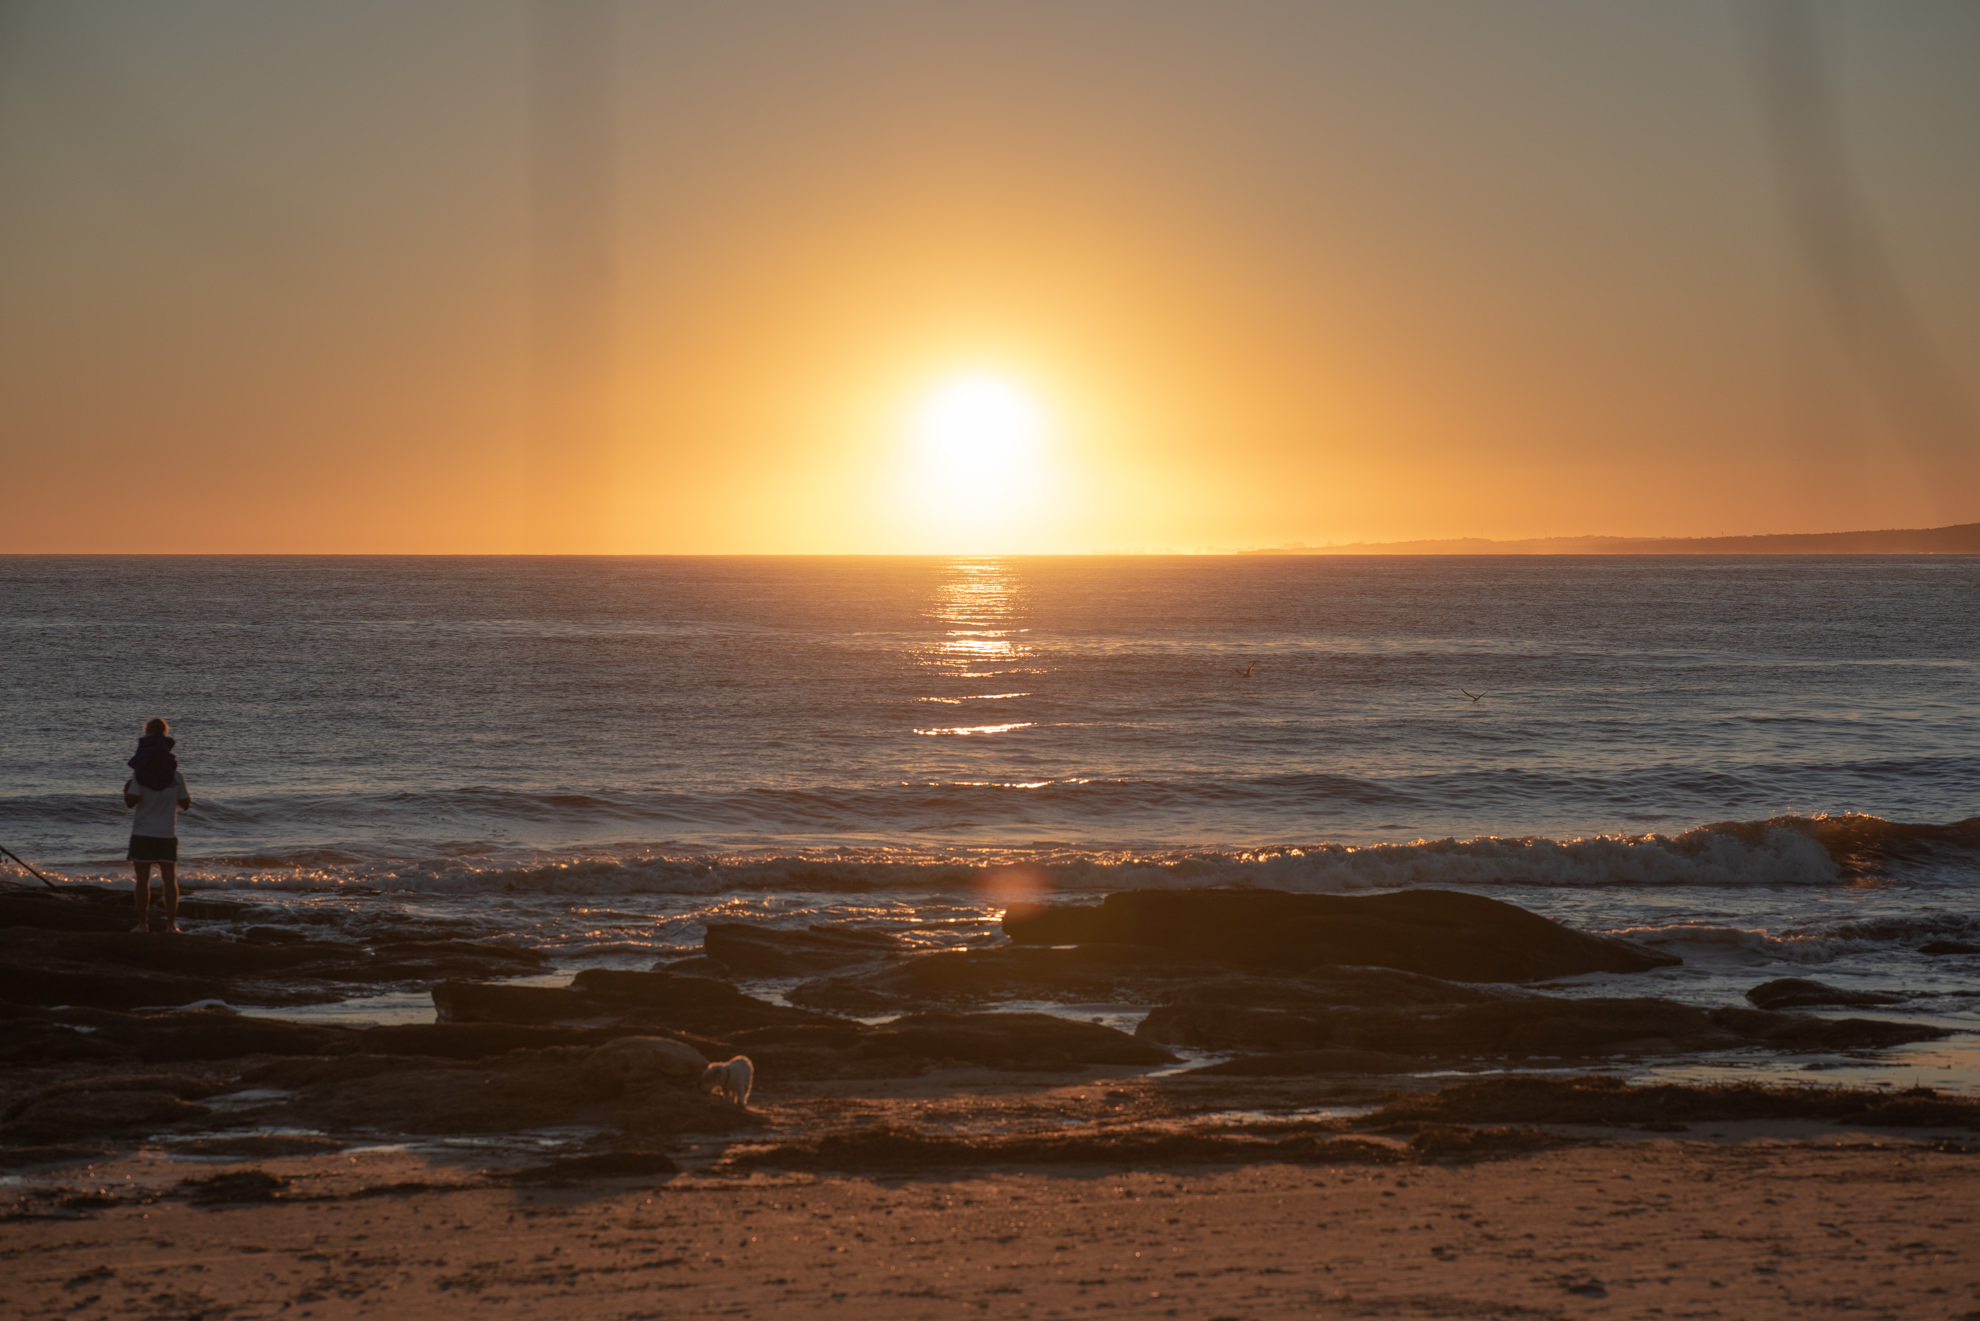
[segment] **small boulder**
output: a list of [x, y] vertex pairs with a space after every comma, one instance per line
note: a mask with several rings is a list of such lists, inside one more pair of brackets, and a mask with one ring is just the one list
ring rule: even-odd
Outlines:
[[1428, 1067], [1428, 1062], [1417, 1057], [1365, 1050], [1310, 1050], [1244, 1056], [1187, 1070], [1183, 1076], [1306, 1077], [1342, 1074], [1388, 1074], [1414, 1072]]
[[8, 1108], [0, 1133], [10, 1143], [39, 1143], [152, 1131], [206, 1117], [210, 1110], [196, 1101], [226, 1089], [209, 1079], [165, 1074], [106, 1075], [51, 1085], [17, 1101]]
[[833, 1021], [826, 1016], [751, 996], [732, 985], [714, 979], [658, 972], [588, 969], [577, 973], [570, 987], [604, 1009], [615, 1022], [662, 1025], [678, 1031], [720, 1036], [749, 1028]]
[[1177, 1062], [1174, 1055], [1154, 1043], [1102, 1025], [1077, 1021], [1042, 1013], [931, 1013], [906, 1016], [867, 1031], [859, 1039], [859, 1053], [870, 1058], [909, 1055], [1017, 1070], [1068, 1071], [1099, 1064], [1143, 1066]]
[[1189, 987], [1171, 1003], [1152, 1010], [1137, 1029], [1137, 1036], [1175, 1046], [1254, 1053], [1337, 1050], [1394, 1052], [1432, 1059], [1551, 1057], [1570, 1058], [1716, 1050], [1753, 1046], [1792, 1051], [1874, 1049], [1949, 1035], [1948, 1030], [1920, 1024], [1861, 1019], [1834, 1020], [1736, 1007], [1709, 1010], [1649, 997], [1582, 999], [1502, 992], [1489, 998], [1407, 1006], [1340, 1004], [1337, 997], [1301, 984], [1231, 979]]
[[1759, 985], [1745, 992], [1745, 998], [1757, 1008], [1771, 1010], [1825, 1006], [1878, 1006], [1899, 1003], [1902, 997], [1882, 993], [1849, 991], [1812, 980], [1796, 978], [1780, 978]]
[[959, 1006], [1001, 999], [1049, 1000], [1059, 1002], [1155, 1003], [1172, 992], [1178, 982], [1216, 977], [1229, 971], [1217, 963], [1190, 959], [1143, 945], [1090, 944], [1073, 947], [1018, 945], [924, 953], [885, 965], [801, 983], [786, 995], [792, 1003], [835, 1013], [873, 1015], [918, 1006]]
[[131, 930], [135, 920], [133, 897], [128, 887], [113, 892], [105, 888], [72, 886], [59, 889], [0, 888], [0, 928], [23, 927], [70, 932], [118, 932]]
[[701, 1053], [686, 1043], [663, 1037], [636, 1036], [619, 1038], [592, 1050], [579, 1065], [589, 1083], [606, 1095], [618, 1095], [658, 1085], [691, 1086], [699, 1080], [708, 1063]]
[[1098, 907], [1017, 905], [1007, 910], [1002, 927], [1018, 944], [1139, 944], [1258, 971], [1295, 972], [1328, 965], [1382, 966], [1463, 982], [1524, 982], [1597, 972], [1636, 973], [1682, 960], [1628, 941], [1576, 931], [1508, 903], [1461, 892], [1425, 890], [1346, 896], [1248, 889], [1134, 890], [1110, 895]]
[[704, 939], [705, 954], [736, 974], [763, 977], [806, 976], [840, 969], [911, 951], [911, 946], [898, 936], [878, 931], [816, 925], [798, 931], [743, 923], [709, 923]]
[[607, 1009], [568, 987], [525, 986], [446, 980], [433, 985], [431, 992], [439, 1024], [494, 1023], [540, 1025], [573, 1025], [600, 1021], [609, 1016]]
[[682, 957], [656, 961], [651, 967], [650, 971], [718, 979], [726, 979], [733, 975], [726, 966], [704, 954], [695, 954]]
[[730, 984], [708, 978], [668, 973], [591, 969], [579, 972], [567, 988], [446, 981], [436, 984], [431, 991], [442, 1024], [495, 1023], [547, 1025], [612, 1025], [664, 1027], [672, 1031], [719, 1036], [754, 1027], [825, 1022], [825, 1016], [751, 996]]
[[1926, 943], [1917, 948], [1918, 953], [1933, 956], [1968, 954], [1980, 954], [1980, 945], [1972, 942], [1953, 940], [1941, 940]]

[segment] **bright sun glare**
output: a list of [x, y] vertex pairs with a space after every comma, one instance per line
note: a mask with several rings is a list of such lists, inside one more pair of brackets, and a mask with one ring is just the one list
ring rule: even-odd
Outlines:
[[980, 526], [1004, 523], [1030, 509], [1037, 494], [1039, 452], [1046, 428], [1042, 413], [1030, 395], [1015, 384], [995, 376], [973, 375], [951, 379], [932, 392], [918, 409], [913, 430], [921, 467], [920, 499], [928, 512]]

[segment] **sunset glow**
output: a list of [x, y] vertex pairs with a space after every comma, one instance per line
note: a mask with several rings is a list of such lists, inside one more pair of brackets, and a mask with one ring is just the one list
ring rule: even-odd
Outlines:
[[[524, 7], [570, 40], [541, 46], [512, 6], [257, 7], [245, 26], [202, 0], [34, 7], [0, 133], [13, 181], [0, 280], [0, 426], [12, 494], [0, 551], [756, 554], [1219, 552], [1450, 537], [1687, 536], [1931, 527], [1980, 519], [1980, 265], [1972, 262], [1980, 8], [1839, 6], [1782, 55], [1814, 62], [1791, 78], [1747, 47], [1760, 37], [1712, 7], [1245, 3], [1241, 20], [1215, 6], [949, 6], [861, 0], [856, 23], [829, 6], [694, 10], [601, 1]], [[1815, 77], [1829, 100], [1797, 136], [1797, 91]]]
[[917, 497], [927, 512], [980, 529], [1009, 523], [1036, 508], [1042, 476], [1040, 450], [1046, 435], [1045, 419], [1030, 394], [1008, 381], [993, 375], [970, 375], [951, 380], [934, 391], [919, 408], [912, 426], [918, 467]]

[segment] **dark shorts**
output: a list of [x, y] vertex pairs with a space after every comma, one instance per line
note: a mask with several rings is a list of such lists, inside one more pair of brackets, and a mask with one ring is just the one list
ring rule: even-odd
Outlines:
[[178, 845], [177, 837], [155, 837], [132, 834], [126, 859], [133, 861], [156, 862], [176, 862]]

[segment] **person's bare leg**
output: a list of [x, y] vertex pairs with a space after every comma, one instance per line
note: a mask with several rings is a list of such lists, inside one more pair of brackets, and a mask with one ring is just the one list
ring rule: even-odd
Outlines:
[[134, 893], [136, 909], [136, 931], [149, 931], [149, 882], [151, 862], [134, 860]]
[[176, 932], [176, 921], [180, 894], [176, 878], [176, 864], [172, 862], [159, 862], [159, 868], [165, 920], [163, 930], [169, 932]]

